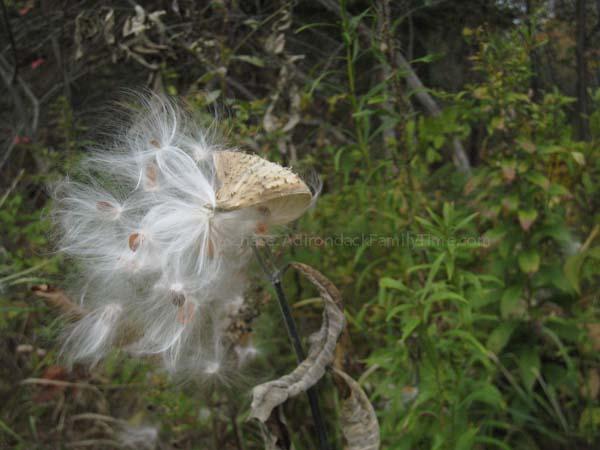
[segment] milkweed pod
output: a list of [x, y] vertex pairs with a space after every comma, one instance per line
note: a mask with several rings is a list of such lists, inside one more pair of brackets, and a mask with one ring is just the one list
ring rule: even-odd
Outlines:
[[256, 208], [270, 225], [284, 224], [294, 220], [304, 213], [311, 203], [313, 195], [305, 182], [289, 169], [268, 161], [255, 155], [232, 151], [219, 151], [214, 153], [214, 163], [219, 185], [216, 195], [216, 205], [218, 209], [229, 211], [247, 208]]

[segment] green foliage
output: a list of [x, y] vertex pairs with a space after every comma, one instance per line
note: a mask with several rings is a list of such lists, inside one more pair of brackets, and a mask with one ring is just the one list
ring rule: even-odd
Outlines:
[[[592, 350], [599, 342], [584, 324], [598, 321], [598, 219], [591, 205], [597, 184], [583, 181], [598, 178], [593, 146], [573, 141], [567, 117], [571, 99], [555, 91], [534, 99], [529, 89], [531, 38], [519, 29], [509, 35], [467, 31], [479, 49], [472, 59], [480, 80], [458, 93], [441, 95], [449, 104], [442, 116], [409, 122], [406, 128], [418, 136], [419, 148], [410, 156], [411, 177], [376, 177], [365, 167], [350, 186], [323, 200], [314, 216], [322, 233], [328, 233], [328, 224], [336, 222], [351, 232], [368, 232], [388, 236], [404, 236], [398, 249], [358, 248], [353, 259], [346, 248], [324, 253], [326, 264], [337, 268], [341, 280], [350, 272], [356, 284], [348, 312], [354, 335], [364, 336], [370, 344], [365, 362], [370, 368], [365, 384], [373, 389], [373, 398], [378, 408], [385, 448], [558, 448], [598, 443], [597, 398], [590, 396], [585, 387], [599, 360]], [[486, 136], [481, 143], [481, 163], [458, 195], [462, 182], [414, 179], [427, 170], [423, 165], [441, 160], [440, 152], [452, 136], [464, 136], [480, 127]], [[439, 187], [447, 192], [437, 196], [423, 195], [419, 188], [428, 193]], [[380, 279], [377, 293], [371, 287], [373, 278]], [[374, 114], [358, 114], [373, 119]]]

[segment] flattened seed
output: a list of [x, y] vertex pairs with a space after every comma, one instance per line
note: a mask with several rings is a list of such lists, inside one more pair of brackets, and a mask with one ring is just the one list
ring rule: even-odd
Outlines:
[[96, 203], [96, 207], [99, 211], [106, 212], [113, 212], [115, 209], [114, 205], [107, 201], [99, 201]]
[[137, 233], [131, 233], [128, 239], [128, 244], [130, 249], [135, 252], [139, 247], [143, 239], [141, 234]]
[[185, 296], [182, 292], [172, 291], [170, 293], [170, 297], [171, 301], [174, 305], [178, 307], [182, 307], [186, 301]]

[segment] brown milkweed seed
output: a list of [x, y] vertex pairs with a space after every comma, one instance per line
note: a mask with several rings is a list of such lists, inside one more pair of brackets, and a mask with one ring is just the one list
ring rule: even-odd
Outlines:
[[184, 305], [185, 301], [185, 295], [181, 292], [175, 292], [173, 290], [170, 294], [171, 301], [174, 305], [178, 307], [182, 307]]
[[96, 203], [96, 207], [99, 211], [106, 212], [113, 212], [115, 208], [110, 202], [106, 201], [99, 201]]
[[157, 184], [158, 174], [158, 168], [155, 162], [151, 162], [145, 167], [144, 185], [144, 189], [148, 191], [149, 190], [153, 190], [157, 188], [158, 182]]
[[142, 241], [142, 236], [138, 233], [133, 233], [129, 236], [128, 240], [129, 248], [133, 251], [135, 252], [139, 247]]

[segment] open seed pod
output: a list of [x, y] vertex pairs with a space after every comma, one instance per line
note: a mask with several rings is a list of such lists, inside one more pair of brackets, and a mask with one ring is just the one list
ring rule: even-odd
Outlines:
[[265, 220], [270, 224], [285, 224], [299, 217], [308, 207], [312, 199], [312, 193], [304, 181], [290, 170], [279, 165], [268, 161], [255, 155], [232, 151], [219, 151], [214, 154], [214, 161], [217, 177], [220, 184], [216, 194], [216, 205], [218, 209], [228, 211], [249, 208], [255, 208], [265, 216]]

